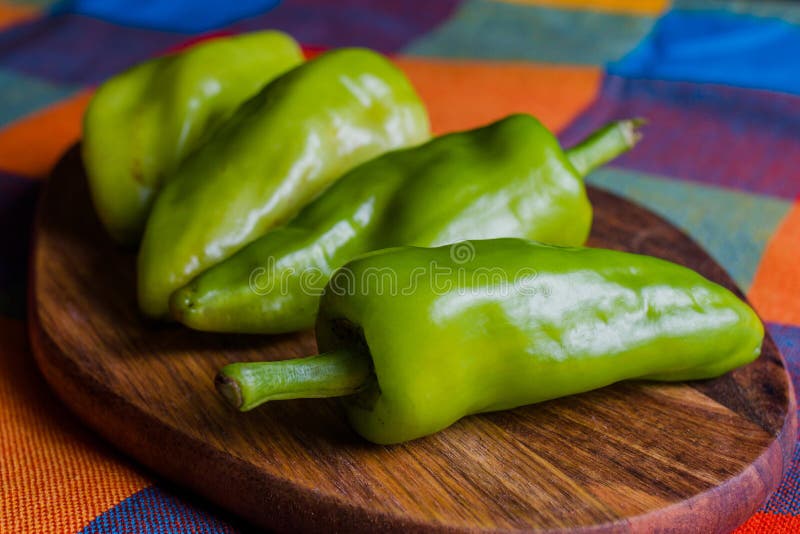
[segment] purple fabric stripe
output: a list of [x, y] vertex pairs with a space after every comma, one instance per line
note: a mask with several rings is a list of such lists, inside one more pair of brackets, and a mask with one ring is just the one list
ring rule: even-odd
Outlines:
[[708, 84], [623, 78], [608, 75], [599, 96], [586, 112], [560, 136], [567, 145], [572, 144], [595, 128], [609, 121], [627, 117], [643, 117], [648, 120], [643, 141], [632, 151], [616, 160], [614, 165], [643, 172], [792, 199], [800, 195], [800, 111], [800, 97], [791, 95]]
[[[779, 488], [769, 499], [762, 509], [768, 512], [777, 514], [800, 515], [800, 447], [796, 447], [788, 474], [784, 478]], [[788, 369], [792, 377], [796, 392], [800, 394], [800, 327], [772, 323], [768, 323], [767, 327], [787, 362]]]
[[425, 0], [411, 0], [400, 2], [392, 0], [344, 0], [337, 2], [321, 0], [295, 0], [282, 3], [270, 12], [238, 23], [232, 26], [233, 31], [247, 31], [266, 28], [280, 29], [289, 33], [304, 45], [324, 47], [365, 46], [384, 52], [391, 52], [400, 50], [416, 38], [428, 32], [446, 20], [459, 4], [459, 0], [437, 0], [433, 2]]
[[78, 85], [95, 84], [143, 59], [150, 57], [187, 39], [187, 35], [121, 26], [77, 14], [64, 14], [36, 19], [16, 26], [0, 34], [0, 67], [59, 83]]
[[[790, 464], [788, 473], [784, 478], [779, 487], [769, 498], [762, 508], [762, 511], [773, 514], [798, 516], [796, 515], [800, 515], [800, 446], [796, 446]], [[780, 534], [780, 531], [775, 531]]]
[[767, 323], [766, 326], [776, 343], [787, 363], [788, 371], [792, 378], [796, 393], [800, 396], [800, 326], [788, 325], [773, 323]]

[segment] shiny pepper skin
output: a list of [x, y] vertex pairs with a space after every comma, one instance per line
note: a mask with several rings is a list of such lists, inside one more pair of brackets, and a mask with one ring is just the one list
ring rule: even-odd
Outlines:
[[349, 169], [386, 151], [418, 144], [429, 139], [429, 125], [425, 108], [406, 77], [382, 55], [363, 49], [340, 49], [320, 55], [276, 79], [238, 109], [232, 117], [218, 128], [206, 143], [185, 160], [157, 198], [147, 224], [140, 251], [138, 266], [139, 304], [144, 314], [161, 319], [167, 315], [170, 294], [201, 272], [238, 251], [270, 229], [291, 219], [299, 210]]
[[100, 86], [91, 101], [84, 118], [83, 157], [96, 210], [102, 222], [115, 241], [129, 245], [138, 243], [156, 193], [185, 157], [194, 149], [243, 102], [252, 96], [273, 78], [302, 62], [302, 53], [294, 39], [280, 32], [265, 31], [207, 41], [182, 52], [146, 61], [112, 78]]
[[469, 242], [431, 249], [406, 247], [368, 254], [347, 264], [333, 275], [322, 298], [316, 332], [320, 352], [348, 350], [371, 358], [375, 378], [365, 390], [344, 398], [351, 425], [365, 438], [381, 445], [406, 441], [439, 431], [466, 415], [507, 409], [599, 388], [626, 379], [678, 381], [715, 377], [758, 358], [764, 329], [754, 311], [731, 292], [687, 268], [651, 257], [601, 249], [553, 247], [515, 238]]
[[[331, 273], [356, 255], [375, 249], [404, 245], [435, 246], [461, 240], [500, 237], [522, 237], [560, 245], [583, 245], [589, 233], [593, 212], [580, 174], [553, 134], [531, 115], [517, 114], [478, 129], [443, 136], [417, 147], [389, 153], [353, 169], [284, 227], [274, 229], [226, 261], [211, 268], [173, 295], [170, 308], [176, 319], [198, 330], [261, 333], [280, 333], [313, 327], [320, 295]], [[630, 148], [634, 140], [611, 136], [610, 150], [605, 150], [600, 161]]]

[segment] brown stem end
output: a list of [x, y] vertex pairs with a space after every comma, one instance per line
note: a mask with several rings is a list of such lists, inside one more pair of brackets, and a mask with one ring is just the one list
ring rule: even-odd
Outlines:
[[222, 372], [221, 372], [216, 375], [214, 383], [217, 390], [230, 406], [240, 411], [244, 402], [240, 387], [237, 381]]

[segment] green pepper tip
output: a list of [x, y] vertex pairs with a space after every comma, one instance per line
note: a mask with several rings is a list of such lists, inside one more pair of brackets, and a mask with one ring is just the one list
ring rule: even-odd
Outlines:
[[172, 318], [179, 322], [186, 322], [188, 317], [196, 305], [195, 297], [196, 289], [192, 284], [180, 288], [173, 292], [169, 300], [169, 313]]
[[238, 382], [233, 378], [225, 373], [225, 367], [217, 373], [214, 382], [216, 389], [229, 405], [238, 410], [242, 410], [244, 402], [240, 386]]

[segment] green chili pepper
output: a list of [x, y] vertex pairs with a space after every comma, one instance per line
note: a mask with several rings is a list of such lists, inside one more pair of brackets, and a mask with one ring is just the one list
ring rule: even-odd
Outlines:
[[406, 77], [383, 56], [363, 49], [342, 49], [325, 53], [277, 78], [246, 103], [198, 150], [186, 159], [159, 195], [153, 207], [142, 242], [138, 264], [140, 308], [149, 316], [166, 317], [170, 294], [200, 272], [226, 258], [276, 225], [285, 223], [332, 182], [353, 167], [387, 150], [418, 144], [429, 138], [429, 126], [425, 109]]
[[402, 245], [435, 246], [465, 239], [501, 237], [522, 237], [560, 245], [583, 245], [590, 231], [592, 212], [582, 180], [583, 174], [630, 148], [638, 138], [637, 121], [623, 121], [606, 126], [565, 154], [556, 139], [539, 121], [528, 115], [513, 115], [480, 129], [443, 136], [420, 146], [383, 155], [352, 170], [304, 210], [286, 226], [271, 231], [229, 259], [209, 269], [171, 296], [172, 316], [193, 328], [213, 331], [279, 333], [313, 327], [320, 295], [332, 271], [357, 255], [370, 250]]
[[468, 414], [502, 410], [595, 389], [626, 379], [677, 381], [716, 377], [759, 356], [764, 327], [752, 309], [728, 290], [679, 265], [651, 257], [601, 249], [553, 247], [517, 238], [466, 242], [433, 249], [404, 247], [366, 254], [335, 272], [322, 297], [316, 331], [321, 356], [278, 362], [229, 364], [217, 377], [218, 390], [236, 407], [246, 411], [267, 400], [343, 395], [350, 423], [365, 439], [382, 444], [396, 443], [438, 432]]
[[273, 78], [300, 63], [303, 57], [298, 45], [291, 37], [275, 30], [213, 40], [197, 45], [186, 51], [148, 61], [112, 78], [101, 85], [91, 101], [84, 118], [83, 155], [94, 203], [100, 219], [115, 240], [132, 245], [139, 240], [155, 194], [184, 158], [244, 101], [252, 96]]

